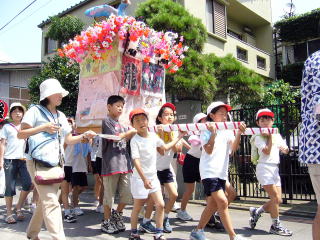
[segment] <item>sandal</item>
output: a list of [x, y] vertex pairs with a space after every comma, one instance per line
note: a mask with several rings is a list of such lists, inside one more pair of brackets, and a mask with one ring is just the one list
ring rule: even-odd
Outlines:
[[16, 222], [15, 217], [14, 219], [13, 214], [10, 215], [5, 218], [5, 222], [8, 224], [15, 224]]
[[21, 209], [19, 210], [16, 209], [17, 220], [19, 221], [23, 221], [25, 218], [24, 214], [23, 214]]

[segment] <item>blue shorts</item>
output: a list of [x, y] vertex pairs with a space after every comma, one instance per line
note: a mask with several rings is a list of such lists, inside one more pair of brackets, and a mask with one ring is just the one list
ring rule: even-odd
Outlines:
[[206, 195], [207, 196], [211, 196], [211, 193], [216, 192], [220, 190], [226, 191], [225, 190], [225, 188], [226, 180], [223, 180], [219, 178], [205, 178], [207, 179], [203, 179], [202, 181], [204, 188], [204, 192]]
[[18, 173], [21, 179], [22, 189], [24, 191], [30, 191], [32, 186], [31, 178], [27, 170], [26, 164], [26, 160], [14, 159], [4, 159], [5, 183], [6, 182], [5, 196], [7, 197], [11, 197], [16, 195], [16, 183], [18, 175]]
[[157, 170], [157, 175], [161, 185], [165, 185], [163, 184], [166, 183], [174, 182], [173, 174], [172, 173], [170, 169], [164, 169], [166, 170], [158, 171]]

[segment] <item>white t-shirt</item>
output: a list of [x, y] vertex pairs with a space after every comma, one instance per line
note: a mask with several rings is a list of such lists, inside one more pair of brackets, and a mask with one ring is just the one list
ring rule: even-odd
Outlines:
[[[144, 174], [147, 178], [151, 179], [155, 177], [157, 177], [157, 170], [156, 166], [157, 158], [157, 147], [160, 147], [164, 145], [164, 143], [155, 133], [149, 132], [147, 137], [142, 137], [137, 134], [132, 138], [130, 142], [131, 150], [131, 156], [133, 160], [136, 159], [140, 159], [141, 167]], [[140, 176], [137, 171], [135, 167], [133, 170], [133, 176], [139, 178], [140, 178]]]
[[[231, 145], [235, 138], [233, 131], [217, 131], [217, 136], [215, 137], [215, 141], [212, 154], [207, 154], [204, 148], [203, 148], [199, 167], [201, 179], [212, 178], [219, 178], [227, 181], [228, 174], [229, 156], [231, 149]], [[202, 131], [200, 136], [202, 148], [206, 144], [207, 144], [209, 140], [211, 135], [211, 131]]]
[[[25, 123], [31, 126], [31, 127], [35, 127], [48, 123], [48, 120], [42, 115], [40, 111], [36, 106], [32, 106], [26, 113], [22, 119], [22, 123]], [[65, 114], [59, 111], [59, 117], [57, 122], [57, 114], [53, 114], [53, 116], [46, 114], [51, 121], [51, 122], [55, 123], [59, 122], [61, 125], [61, 150], [62, 154], [64, 154], [63, 143], [64, 145], [65, 136], [71, 133], [72, 129], [68, 122], [66, 117]], [[32, 158], [28, 155], [27, 154], [27, 159], [31, 160]], [[50, 151], [50, 149], [47, 150]]]
[[24, 158], [26, 157], [24, 152], [25, 150], [25, 140], [23, 139], [19, 139], [17, 138], [17, 134], [20, 129], [21, 125], [15, 126], [11, 123], [10, 124], [8, 123], [3, 126], [2, 130], [0, 130], [0, 139], [5, 139], [6, 141], [4, 156], [5, 159], [19, 159]]
[[65, 157], [65, 161], [64, 166], [72, 166], [72, 164], [74, 153], [74, 145], [67, 145], [64, 151], [65, 152], [64, 159]]
[[167, 151], [165, 151], [164, 155], [162, 155], [157, 152], [157, 161], [156, 165], [157, 167], [157, 171], [162, 171], [166, 169], [170, 169], [170, 166], [173, 159], [174, 153], [175, 152], [171, 149]]
[[198, 158], [200, 159], [202, 153], [202, 149], [200, 137], [201, 136], [193, 135], [191, 136], [190, 136], [188, 140], [191, 144], [191, 148], [188, 150], [187, 154], [188, 154], [196, 158]]
[[272, 137], [272, 146], [271, 151], [269, 155], [264, 154], [262, 151], [265, 147], [267, 143], [267, 138], [260, 135], [257, 135], [254, 140], [254, 143], [258, 150], [259, 157], [258, 162], [259, 163], [279, 164], [280, 161], [279, 152], [280, 147], [288, 148], [287, 144], [281, 136], [280, 134], [273, 134]]

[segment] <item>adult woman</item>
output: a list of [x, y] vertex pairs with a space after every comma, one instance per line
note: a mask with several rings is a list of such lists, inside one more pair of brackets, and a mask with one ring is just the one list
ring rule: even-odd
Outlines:
[[[49, 114], [50, 123], [47, 119], [40, 111], [37, 107], [31, 107], [26, 113], [22, 121], [21, 130], [18, 135], [19, 138], [27, 138], [31, 136], [44, 131], [53, 134], [58, 133], [61, 137], [60, 148], [63, 153], [63, 144], [74, 144], [79, 142], [85, 138], [92, 138], [96, 135], [93, 131], [88, 131], [83, 134], [76, 136], [72, 136], [71, 129], [64, 114], [56, 109], [61, 103], [63, 99], [69, 92], [62, 88], [58, 80], [54, 79], [48, 79], [40, 84], [40, 105], [45, 108]], [[29, 239], [37, 239], [42, 225], [43, 219], [47, 229], [53, 239], [65, 240], [65, 236], [63, 228], [61, 212], [60, 206], [57, 195], [60, 184], [43, 185], [39, 185], [34, 182], [34, 184], [39, 194], [39, 202], [27, 229], [27, 235]], [[35, 165], [30, 156], [27, 156], [27, 167], [32, 179], [34, 179], [35, 173]], [[48, 151], [52, 151], [50, 148]]]
[[8, 224], [16, 223], [16, 220], [13, 215], [12, 208], [13, 196], [16, 195], [16, 181], [19, 173], [21, 180], [22, 186], [22, 190], [20, 194], [18, 202], [16, 206], [16, 210], [17, 220], [21, 221], [24, 220], [24, 216], [21, 210], [21, 206], [22, 206], [28, 194], [31, 189], [31, 179], [26, 166], [26, 161], [24, 151], [25, 145], [25, 141], [17, 138], [18, 131], [20, 130], [21, 125], [21, 121], [24, 115], [25, 111], [25, 107], [19, 103], [11, 103], [9, 115], [12, 120], [13, 121], [4, 125], [0, 135], [0, 169], [4, 167], [5, 175], [6, 188], [5, 193], [5, 199], [7, 212], [7, 216], [5, 220]]

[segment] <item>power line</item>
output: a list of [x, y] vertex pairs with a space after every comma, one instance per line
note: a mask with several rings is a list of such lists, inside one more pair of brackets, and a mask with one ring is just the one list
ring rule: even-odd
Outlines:
[[46, 6], [51, 2], [54, 0], [50, 0], [48, 1], [44, 4], [38, 8], [33, 12], [22, 19], [18, 22], [11, 26], [12, 27], [0, 33], [0, 36], [5, 33], [13, 29], [14, 28], [26, 19], [28, 18], [37, 12], [41, 9]]
[[32, 2], [21, 11], [15, 16], [7, 23], [2, 27], [1, 26], [0, 31], [3, 29], [9, 24], [18, 16], [28, 8], [34, 3], [38, 0], [35, 0]]

